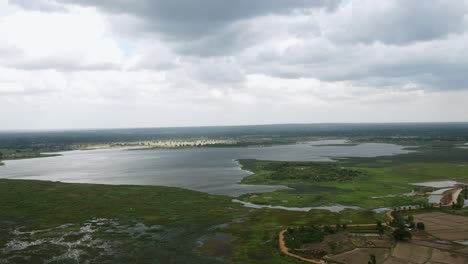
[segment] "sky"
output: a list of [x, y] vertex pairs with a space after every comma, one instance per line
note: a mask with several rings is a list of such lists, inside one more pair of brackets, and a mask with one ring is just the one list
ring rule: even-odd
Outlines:
[[0, 0], [0, 129], [40, 129], [150, 127], [296, 123], [383, 122], [468, 122], [468, 0], [427, 0], [423, 1], [393, 0], [196, 0]]

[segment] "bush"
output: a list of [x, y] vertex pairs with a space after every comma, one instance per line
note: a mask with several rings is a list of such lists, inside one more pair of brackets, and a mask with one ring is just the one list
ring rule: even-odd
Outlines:
[[416, 226], [417, 228], [417, 229], [421, 230], [425, 230], [425, 226], [423, 222], [418, 222]]
[[394, 227], [401, 228], [399, 229], [404, 228], [405, 224], [405, 219], [399, 214], [395, 212], [393, 214], [394, 219], [391, 221], [390, 225]]
[[400, 229], [396, 229], [392, 234], [395, 240], [402, 241], [410, 240], [412, 237], [411, 233], [408, 231], [404, 229], [398, 228]]
[[349, 181], [358, 176], [363, 175], [361, 171], [343, 168], [336, 164], [311, 162], [273, 162], [266, 165], [264, 169], [273, 171], [270, 178], [275, 180], [296, 179], [304, 179], [311, 180], [315, 182], [332, 181], [337, 181], [342, 182]]
[[311, 243], [315, 243], [323, 241], [324, 237], [324, 231], [320, 227], [312, 226], [302, 226], [297, 228], [288, 228], [284, 235], [285, 242], [287, 247], [292, 249], [299, 248], [302, 244]]

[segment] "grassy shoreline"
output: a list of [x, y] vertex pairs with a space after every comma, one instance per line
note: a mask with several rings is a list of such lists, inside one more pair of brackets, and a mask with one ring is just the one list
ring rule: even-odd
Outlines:
[[[246, 195], [241, 196], [241, 200], [258, 204], [265, 204], [287, 206], [306, 207], [335, 204], [354, 205], [369, 209], [415, 205], [427, 203], [427, 199], [424, 193], [431, 190], [409, 184], [415, 182], [442, 180], [459, 180], [464, 181], [468, 180], [468, 150], [444, 147], [426, 147], [419, 147], [417, 152], [393, 156], [369, 158], [352, 158], [340, 160], [333, 162], [290, 162], [289, 168], [276, 168], [277, 161], [251, 160], [239, 160], [242, 168], [253, 173], [240, 181], [244, 184], [257, 184], [284, 185], [291, 188], [287, 190], [281, 190], [269, 193]], [[329, 166], [336, 175], [329, 175], [329, 180], [318, 177], [306, 177], [306, 174], [299, 171], [310, 172], [311, 175], [323, 173], [319, 170], [313, 172], [316, 166]], [[351, 178], [341, 175], [339, 170], [330, 166], [340, 166], [344, 170], [358, 171], [362, 173]], [[408, 195], [413, 191], [420, 195], [412, 196]], [[343, 181], [339, 179], [345, 177]]]
[[[280, 254], [277, 250], [277, 233], [286, 226], [324, 223], [365, 223], [377, 217], [373, 212], [347, 210], [337, 213], [320, 210], [315, 210], [308, 212], [297, 212], [269, 209], [249, 209], [231, 201], [231, 197], [209, 194], [172, 187], [150, 186], [79, 184], [41, 181], [0, 179], [0, 249], [7, 249], [13, 241], [36, 244], [16, 251], [0, 250], [0, 259], [11, 259], [11, 263], [31, 263], [26, 257], [34, 257], [38, 262], [65, 254], [69, 249], [56, 241], [64, 241], [72, 243], [84, 237], [80, 230], [92, 228], [94, 232], [87, 234], [93, 239], [72, 247], [84, 253], [80, 255], [82, 261], [87, 260], [103, 263], [128, 263], [135, 259], [141, 259], [136, 263], [152, 263], [163, 256], [167, 256], [167, 263], [281, 263], [295, 263]], [[103, 243], [109, 246], [113, 254], [107, 255], [93, 243]]]

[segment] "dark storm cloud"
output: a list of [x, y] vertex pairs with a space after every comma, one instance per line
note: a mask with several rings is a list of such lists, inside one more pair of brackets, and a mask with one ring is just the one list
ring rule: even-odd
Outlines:
[[430, 64], [424, 63], [419, 63], [398, 65], [397, 67], [386, 66], [382, 65], [372, 71], [370, 75], [382, 77], [387, 79], [398, 78], [421, 84], [428, 88], [444, 90], [449, 90], [468, 89], [468, 78], [466, 78], [468, 70], [468, 63], [434, 62]]
[[337, 64], [326, 67], [323, 65], [284, 65], [276, 64], [256, 70], [265, 74], [273, 75], [282, 78], [291, 79], [295, 79], [307, 77], [320, 79], [325, 82], [332, 82], [347, 81], [359, 86], [368, 86], [376, 88], [385, 88], [399, 86], [410, 83], [416, 84], [420, 89], [443, 90], [455, 90], [468, 89], [468, 80], [467, 76], [468, 68], [468, 63], [464, 62], [457, 63], [453, 63], [441, 61], [408, 63], [403, 63], [391, 65], [383, 63], [377, 63], [365, 66], [343, 61], [343, 65]]
[[[206, 83], [243, 83], [246, 75], [258, 73], [288, 79], [313, 78], [326, 82], [347, 81], [354, 84], [383, 88], [410, 83], [429, 89], [468, 89], [468, 80], [465, 76], [468, 69], [468, 48], [464, 48], [467, 38], [457, 37], [467, 33], [468, 21], [467, 1], [429, 0], [425, 1], [391, 0], [361, 0], [355, 1], [321, 0], [134, 0], [13, 0], [9, 1], [26, 9], [33, 9], [47, 12], [73, 5], [92, 7], [107, 14], [116, 31], [132, 32], [131, 40], [154, 37], [167, 45], [167, 49], [157, 49], [133, 68], [137, 69], [168, 70], [185, 66], [192, 77]], [[68, 70], [101, 69], [117, 69], [117, 65], [105, 64], [83, 65], [70, 60], [47, 58], [40, 61], [15, 62], [14, 67], [25, 69], [56, 68]], [[270, 43], [280, 43], [289, 39], [295, 39], [300, 44], [283, 49]], [[235, 57], [235, 63], [227, 62], [222, 57]], [[299, 23], [293, 18], [302, 16], [308, 17]], [[271, 14], [282, 16], [269, 19], [261, 19]], [[323, 8], [328, 12], [312, 12]], [[185, 64], [175, 63], [175, 57]], [[284, 26], [277, 19], [284, 19]], [[429, 43], [419, 47], [417, 43]], [[163, 54], [171, 54], [166, 59]]]
[[268, 14], [279, 14], [288, 13], [294, 10], [298, 9], [321, 8], [332, 9], [336, 7], [340, 1], [338, 0], [281, 0], [277, 1], [267, 0], [237, 0], [233, 1], [211, 0], [63, 0], [49, 1], [39, 0], [35, 1], [17, 0], [12, 0], [11, 3], [19, 5], [24, 8], [37, 9], [43, 9], [44, 6], [50, 6], [56, 3], [96, 7], [107, 13], [131, 15], [144, 20], [142, 30], [161, 32], [169, 36], [179, 38], [188, 38], [199, 37], [215, 31], [235, 21]]
[[350, 27], [348, 32], [341, 37], [349, 40], [361, 42], [380, 42], [392, 44], [403, 44], [416, 41], [425, 41], [433, 39], [441, 38], [453, 33], [461, 33], [466, 29], [464, 23], [468, 4], [464, 1], [451, 1], [441, 0], [419, 1], [395, 0], [393, 1], [387, 1], [383, 8], [379, 5], [380, 1], [375, 1], [375, 4], [363, 4], [358, 1], [353, 3], [352, 18], [349, 22]]

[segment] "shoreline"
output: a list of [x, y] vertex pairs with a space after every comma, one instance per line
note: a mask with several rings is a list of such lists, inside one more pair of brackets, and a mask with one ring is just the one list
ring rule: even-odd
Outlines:
[[464, 189], [460, 186], [457, 186], [453, 188], [442, 193], [443, 196], [440, 202], [444, 205], [442, 206], [449, 206], [455, 204], [456, 204], [458, 197], [463, 190]]
[[23, 160], [30, 159], [47, 158], [52, 157], [56, 157], [63, 156], [63, 154], [53, 153], [47, 154], [49, 153], [42, 153], [38, 156], [27, 157], [15, 158], [8, 158], [0, 160], [0, 166], [5, 165], [7, 164], [4, 162], [12, 161]]
[[348, 206], [339, 204], [318, 206], [314, 207], [288, 207], [284, 206], [264, 205], [256, 204], [236, 199], [233, 199], [232, 202], [239, 203], [243, 205], [244, 207], [256, 209], [274, 209], [290, 211], [307, 212], [311, 211], [312, 210], [326, 210], [332, 212], [338, 213], [344, 210], [350, 209], [353, 210], [367, 210], [367, 209], [356, 206]]

